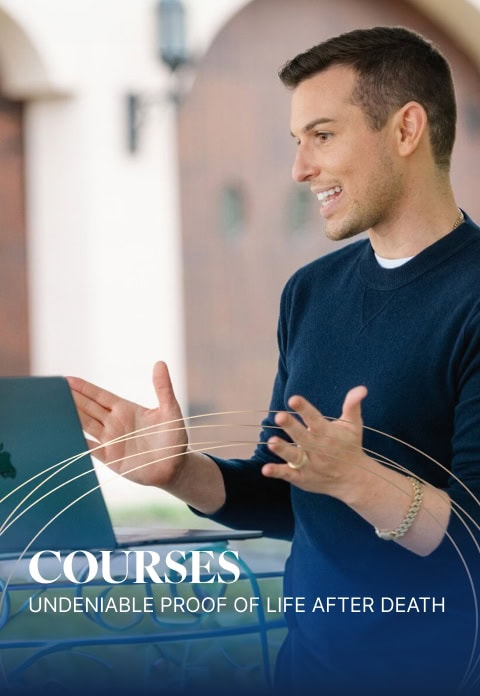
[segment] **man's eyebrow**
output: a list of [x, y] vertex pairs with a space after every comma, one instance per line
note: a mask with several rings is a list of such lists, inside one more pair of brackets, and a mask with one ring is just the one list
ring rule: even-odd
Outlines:
[[[328, 117], [321, 117], [312, 120], [305, 125], [300, 131], [305, 134], [309, 132], [318, 125], [322, 125], [324, 124], [331, 123], [335, 120]], [[297, 137], [292, 131], [290, 133], [292, 137]]]

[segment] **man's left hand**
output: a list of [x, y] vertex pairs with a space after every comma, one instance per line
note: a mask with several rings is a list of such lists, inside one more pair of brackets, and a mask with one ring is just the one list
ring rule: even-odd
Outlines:
[[344, 401], [341, 417], [337, 420], [327, 419], [314, 406], [301, 396], [292, 396], [288, 403], [289, 407], [302, 418], [302, 422], [292, 413], [283, 412], [276, 414], [275, 421], [293, 440], [293, 444], [278, 437], [269, 438], [268, 445], [270, 450], [290, 464], [266, 464], [261, 471], [265, 476], [283, 479], [296, 486], [308, 491], [328, 494], [348, 502], [348, 492], [355, 484], [355, 480], [362, 477], [362, 469], [368, 468], [372, 461], [362, 450], [362, 438], [363, 424], [361, 412], [361, 403], [368, 393], [364, 386], [357, 386], [348, 392]]

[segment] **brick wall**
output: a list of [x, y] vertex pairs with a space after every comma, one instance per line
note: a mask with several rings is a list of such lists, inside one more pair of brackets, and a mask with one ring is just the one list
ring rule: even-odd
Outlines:
[[[480, 174], [480, 76], [472, 64], [445, 35], [405, 2], [374, 0], [257, 0], [243, 8], [216, 38], [197, 71], [195, 82], [179, 113], [180, 178], [185, 272], [186, 324], [189, 398], [192, 412], [267, 408], [276, 364], [275, 334], [279, 296], [283, 285], [293, 270], [335, 247], [324, 238], [322, 224], [312, 195], [310, 208], [295, 211], [296, 186], [289, 177], [295, 146], [289, 135], [289, 95], [276, 77], [278, 67], [298, 52], [334, 34], [358, 27], [379, 24], [402, 24], [416, 29], [437, 42], [452, 63], [459, 102], [459, 124], [453, 176], [459, 203], [480, 220], [480, 198], [476, 189]], [[235, 188], [243, 200], [244, 222], [225, 228], [224, 193], [227, 186]]]
[[22, 137], [22, 105], [0, 97], [0, 376], [28, 374], [29, 365], [28, 332], [27, 284], [24, 200], [23, 142]]

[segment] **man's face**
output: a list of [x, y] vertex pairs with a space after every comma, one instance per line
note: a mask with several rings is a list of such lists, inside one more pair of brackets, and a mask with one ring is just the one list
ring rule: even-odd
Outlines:
[[320, 213], [326, 221], [326, 235], [333, 240], [345, 239], [388, 221], [396, 212], [402, 191], [402, 177], [398, 162], [394, 157], [394, 143], [390, 119], [381, 131], [374, 131], [368, 125], [362, 109], [350, 102], [356, 76], [350, 67], [334, 66], [300, 83], [293, 91], [291, 105], [291, 131], [297, 142], [297, 150], [292, 172], [293, 178], [299, 182], [307, 182], [319, 201]]

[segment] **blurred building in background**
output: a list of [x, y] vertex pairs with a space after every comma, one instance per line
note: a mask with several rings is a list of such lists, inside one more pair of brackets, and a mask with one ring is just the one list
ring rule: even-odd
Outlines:
[[[280, 288], [298, 266], [334, 248], [324, 237], [314, 197], [289, 177], [295, 147], [289, 135], [289, 95], [275, 76], [280, 65], [295, 54], [335, 33], [377, 24], [404, 25], [422, 32], [440, 46], [452, 64], [459, 103], [459, 124], [452, 174], [459, 204], [479, 221], [480, 201], [476, 190], [480, 171], [480, 0], [408, 0], [183, 0], [16, 0], [0, 1], [0, 374], [78, 374], [138, 401], [154, 403], [149, 374], [155, 359], [168, 361], [182, 406], [191, 414], [267, 407], [276, 365], [275, 331]], [[174, 24], [181, 5], [185, 11], [184, 38]]]

